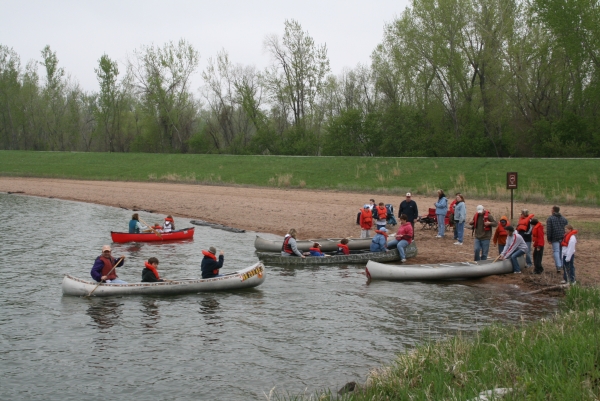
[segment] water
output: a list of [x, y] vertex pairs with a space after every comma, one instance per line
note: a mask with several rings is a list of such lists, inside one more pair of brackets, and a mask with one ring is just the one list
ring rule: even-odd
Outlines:
[[[121, 209], [59, 200], [0, 194], [1, 252], [0, 280], [4, 283], [0, 292], [0, 383], [2, 399], [59, 400], [132, 399], [263, 400], [273, 387], [277, 392], [296, 394], [329, 388], [335, 391], [349, 381], [364, 382], [369, 370], [391, 361], [395, 354], [426, 339], [444, 337], [460, 331], [469, 333], [494, 321], [512, 322], [548, 315], [556, 309], [556, 301], [549, 299], [516, 298], [516, 290], [465, 282], [443, 283], [408, 283], [374, 282], [367, 286], [363, 266], [286, 268], [268, 267], [264, 285], [246, 291], [163, 297], [83, 298], [62, 296], [60, 284], [65, 273], [86, 279], [102, 245], [110, 242], [110, 231], [125, 231], [132, 212]], [[197, 226], [194, 241], [160, 244], [113, 244], [113, 256], [127, 255], [126, 266], [118, 269], [119, 277], [130, 282], [140, 281], [143, 261], [154, 255], [160, 260], [159, 271], [166, 278], [198, 277], [202, 250], [212, 245], [225, 251], [225, 273], [255, 263], [253, 242], [256, 233], [238, 234]], [[150, 223], [162, 221], [164, 216], [141, 212], [140, 217]], [[176, 228], [190, 227], [187, 219], [175, 218]]]

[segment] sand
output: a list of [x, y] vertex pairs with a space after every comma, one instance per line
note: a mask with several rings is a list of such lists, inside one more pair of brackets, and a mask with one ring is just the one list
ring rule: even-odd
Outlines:
[[[0, 177], [0, 192], [9, 192], [14, 194], [57, 198], [124, 208], [132, 210], [144, 210], [193, 219], [198, 219], [256, 232], [283, 235], [292, 227], [299, 231], [298, 239], [333, 237], [359, 237], [361, 228], [356, 224], [356, 215], [361, 207], [371, 198], [381, 202], [394, 204], [396, 215], [400, 203], [405, 197], [361, 193], [296, 189], [281, 189], [234, 186], [213, 186], [165, 183], [151, 183]], [[418, 257], [408, 262], [412, 264], [466, 261], [473, 261], [473, 240], [470, 230], [465, 230], [464, 246], [455, 245], [451, 231], [442, 239], [435, 238], [436, 232], [423, 228], [417, 222], [415, 237], [419, 251]], [[546, 244], [543, 257], [544, 275], [533, 275], [531, 269], [525, 269], [522, 275], [493, 276], [481, 280], [483, 282], [517, 285], [526, 291], [559, 284], [563, 276], [556, 273], [550, 247]], [[577, 281], [583, 285], [597, 285], [600, 281], [600, 273], [595, 259], [600, 240], [579, 237], [575, 262]], [[481, 199], [471, 200], [466, 198], [468, 221], [473, 214], [478, 204], [484, 205], [498, 221], [502, 215], [510, 216], [510, 202]], [[561, 208], [561, 212], [567, 219], [583, 221], [600, 221], [600, 209], [567, 205]], [[544, 223], [551, 212], [551, 204], [526, 204], [519, 202], [513, 205], [515, 223], [521, 209], [526, 208]], [[421, 216], [437, 201], [431, 196], [414, 196]], [[493, 259], [498, 255], [497, 248], [492, 245], [488, 256]], [[397, 227], [387, 226], [393, 233]]]

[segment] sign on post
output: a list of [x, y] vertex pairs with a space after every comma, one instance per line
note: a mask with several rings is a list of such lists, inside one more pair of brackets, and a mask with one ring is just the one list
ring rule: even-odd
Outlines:
[[516, 172], [507, 172], [507, 189], [511, 189], [511, 221], [513, 218], [513, 193], [514, 189], [517, 189], [518, 185], [518, 173]]

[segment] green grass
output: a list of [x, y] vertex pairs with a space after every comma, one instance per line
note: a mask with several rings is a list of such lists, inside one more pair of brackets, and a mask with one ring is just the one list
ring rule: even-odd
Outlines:
[[430, 196], [440, 187], [450, 194], [460, 191], [470, 198], [510, 199], [510, 191], [505, 189], [507, 171], [519, 172], [519, 187], [514, 193], [516, 199], [536, 203], [580, 204], [597, 206], [600, 201], [600, 159], [510, 159], [488, 158], [395, 158], [256, 156], [122, 153], [39, 152], [28, 151], [0, 151], [0, 176], [44, 177], [93, 180], [145, 181], [161, 181], [197, 184], [222, 184], [358, 191], [386, 194], [400, 194], [407, 191]]
[[[484, 391], [501, 388], [510, 389], [509, 395], [494, 399], [513, 400], [597, 400], [600, 396], [600, 289], [573, 286], [568, 291], [559, 314], [552, 318], [514, 326], [504, 325], [495, 325], [482, 330], [475, 338], [467, 339], [457, 335], [445, 341], [427, 343], [398, 356], [394, 364], [372, 373], [365, 384], [356, 391], [339, 398], [331, 391], [316, 395], [311, 399], [326, 400], [342, 399], [349, 400], [471, 400]], [[309, 398], [304, 396], [275, 396], [271, 399], [289, 399], [300, 400]]]

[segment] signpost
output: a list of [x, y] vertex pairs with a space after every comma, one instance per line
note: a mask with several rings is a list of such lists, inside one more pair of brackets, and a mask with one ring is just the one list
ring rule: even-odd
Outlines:
[[507, 172], [507, 189], [511, 189], [511, 215], [510, 217], [512, 222], [513, 216], [513, 193], [514, 189], [517, 189], [518, 185], [518, 173], [516, 172]]

